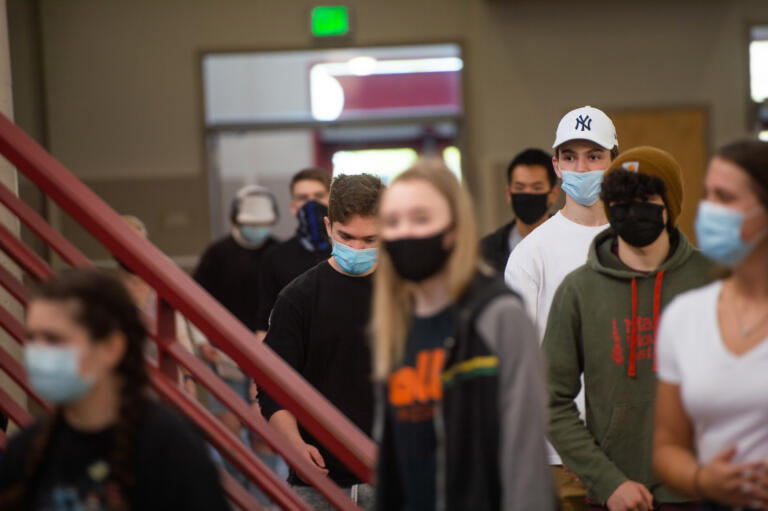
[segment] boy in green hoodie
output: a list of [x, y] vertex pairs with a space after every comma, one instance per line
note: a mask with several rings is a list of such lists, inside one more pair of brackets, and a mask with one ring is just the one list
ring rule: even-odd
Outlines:
[[[604, 177], [601, 194], [611, 227], [597, 235], [591, 246], [587, 264], [567, 275], [555, 294], [542, 346], [549, 362], [551, 440], [566, 465], [585, 483], [590, 508], [614, 511], [699, 509], [659, 483], [651, 469], [651, 447], [656, 378], [655, 332], [661, 310], [678, 294], [705, 284], [713, 277], [711, 263], [692, 246], [676, 225], [683, 199], [682, 175], [679, 165], [669, 153], [652, 147], [640, 147], [625, 152], [612, 162]], [[580, 390], [582, 373], [584, 378], [586, 405], [586, 425], [581, 421], [573, 401]]]

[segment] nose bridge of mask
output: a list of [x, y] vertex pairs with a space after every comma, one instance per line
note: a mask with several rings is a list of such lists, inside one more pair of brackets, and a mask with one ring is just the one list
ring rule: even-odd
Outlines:
[[363, 273], [373, 267], [377, 260], [378, 256], [378, 248], [359, 249], [355, 249], [334, 239], [333, 246], [333, 255], [339, 265], [345, 272], [354, 274]]

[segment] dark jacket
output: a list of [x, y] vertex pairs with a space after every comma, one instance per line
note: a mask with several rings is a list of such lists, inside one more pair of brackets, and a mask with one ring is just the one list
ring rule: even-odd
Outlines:
[[[555, 496], [544, 443], [546, 388], [535, 328], [527, 317], [520, 299], [499, 279], [478, 275], [455, 307], [455, 336], [445, 340], [446, 360], [442, 374], [443, 398], [434, 420], [437, 442], [436, 510], [497, 510], [502, 509], [547, 511], [556, 508]], [[376, 505], [377, 510], [396, 511], [405, 507], [396, 457], [391, 423], [384, 399], [380, 399], [377, 417], [380, 441]]]
[[514, 220], [482, 238], [480, 242], [480, 249], [483, 260], [499, 273], [503, 274], [509, 258], [510, 253], [509, 242], [509, 236], [511, 231], [515, 225], [515, 220]]

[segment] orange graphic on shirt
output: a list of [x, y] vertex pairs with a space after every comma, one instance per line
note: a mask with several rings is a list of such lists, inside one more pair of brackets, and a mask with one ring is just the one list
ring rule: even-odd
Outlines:
[[430, 419], [433, 414], [433, 403], [442, 399], [442, 386], [440, 376], [445, 358], [445, 351], [442, 347], [431, 350], [425, 350], [418, 352], [416, 356], [415, 367], [406, 366], [393, 373], [389, 381], [389, 401], [392, 406], [398, 409], [398, 419], [403, 420], [418, 421]]

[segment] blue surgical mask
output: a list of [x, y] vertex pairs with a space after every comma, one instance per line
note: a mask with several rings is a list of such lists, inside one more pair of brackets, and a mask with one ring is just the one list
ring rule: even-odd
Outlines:
[[240, 228], [240, 232], [244, 240], [249, 243], [255, 245], [261, 245], [271, 234], [271, 227], [262, 226], [242, 225]]
[[29, 343], [24, 348], [24, 360], [30, 383], [33, 389], [44, 399], [55, 404], [70, 403], [76, 401], [87, 393], [91, 389], [93, 382], [87, 380], [79, 374], [79, 354], [78, 349], [67, 347], [40, 345]]
[[332, 254], [335, 260], [341, 269], [348, 274], [359, 275], [368, 272], [376, 264], [378, 257], [378, 249], [374, 248], [357, 250], [336, 241], [334, 240]]
[[743, 261], [756, 245], [768, 235], [768, 231], [748, 242], [741, 238], [742, 225], [749, 215], [741, 211], [730, 208], [705, 200], [700, 202], [695, 223], [696, 236], [702, 253], [712, 260], [733, 268]]
[[593, 205], [599, 199], [604, 170], [597, 170], [584, 172], [568, 171], [562, 170], [562, 190], [575, 201], [580, 204], [588, 207]]

